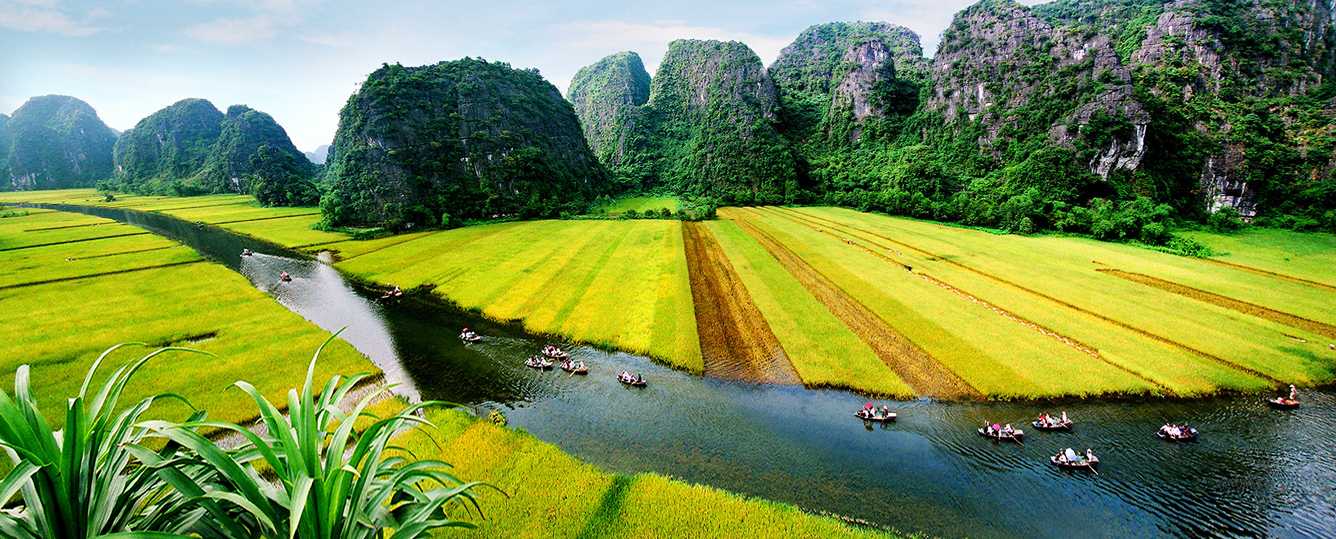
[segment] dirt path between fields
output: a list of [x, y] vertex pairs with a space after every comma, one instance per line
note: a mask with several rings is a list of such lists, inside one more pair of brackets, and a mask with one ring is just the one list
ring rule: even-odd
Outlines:
[[1213, 258], [1203, 258], [1202, 261], [1209, 263], [1223, 266], [1238, 270], [1274, 278], [1280, 279], [1330, 291], [1336, 291], [1336, 286], [1325, 283], [1285, 274]]
[[744, 219], [734, 221], [756, 240], [841, 321], [875, 352], [877, 356], [919, 395], [956, 399], [981, 399], [982, 394], [912, 341], [887, 324], [883, 319], [837, 285], [768, 233]]
[[710, 231], [702, 223], [684, 222], [683, 237], [705, 373], [710, 376], [764, 383], [800, 384], [800, 380], [789, 359], [762, 314], [752, 301], [747, 290]]
[[1095, 271], [1115, 276], [1189, 298], [1223, 307], [1246, 315], [1258, 317], [1328, 337], [1336, 338], [1336, 326], [1244, 301], [1143, 274], [1115, 269], [1100, 268]]
[[[1166, 344], [1197, 356], [1246, 373], [1275, 384], [1282, 384], [1282, 381], [1265, 373], [1154, 333], [1076, 305], [1064, 300], [978, 269], [947, 257], [943, 257], [912, 245], [865, 229], [806, 214], [801, 214], [837, 226], [843, 226], [916, 252], [932, 260], [944, 262], [996, 282], [1028, 293], [1074, 311], [1096, 318], [1155, 341]], [[786, 210], [796, 214], [800, 212]]]

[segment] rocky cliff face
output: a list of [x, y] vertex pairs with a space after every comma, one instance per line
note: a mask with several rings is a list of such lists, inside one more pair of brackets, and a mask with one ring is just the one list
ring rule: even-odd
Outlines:
[[0, 114], [0, 180], [7, 180], [10, 178], [8, 160], [8, 153], [12, 143], [7, 128], [9, 116], [4, 114]]
[[202, 167], [220, 133], [224, 114], [205, 99], [184, 99], [150, 115], [122, 134], [115, 147], [115, 162], [117, 181], [128, 190], [161, 192], [175, 180], [193, 177]]
[[650, 78], [639, 56], [633, 52], [622, 52], [604, 58], [594, 64], [580, 69], [573, 79], [567, 96], [573, 104], [587, 140], [598, 159], [608, 166], [615, 167], [624, 160], [627, 132], [623, 128], [631, 121], [627, 116], [648, 101], [650, 90]]
[[940, 114], [948, 125], [976, 125], [983, 129], [978, 143], [1003, 161], [1019, 156], [1005, 156], [998, 143], [1045, 135], [1051, 143], [1076, 150], [1093, 173], [1107, 180], [1112, 171], [1135, 171], [1145, 154], [1145, 131], [1150, 117], [1135, 99], [1130, 73], [1120, 62], [1107, 36], [1051, 25], [1024, 6], [1009, 0], [985, 0], [958, 14], [945, 33], [933, 66], [933, 93], [925, 108]]
[[[284, 168], [292, 168], [300, 172], [300, 176], [308, 178], [313, 175], [313, 167], [301, 152], [297, 150], [282, 127], [269, 115], [242, 105], [234, 105], [229, 108], [220, 125], [218, 138], [214, 141], [197, 177], [205, 190], [212, 192], [250, 193], [253, 188], [251, 182], [256, 171], [270, 168], [261, 159], [280, 159], [286, 162]], [[261, 148], [269, 150], [261, 153]]]
[[811, 159], [828, 142], [838, 145], [859, 140], [867, 121], [883, 119], [895, 113], [910, 113], [917, 107], [918, 85], [926, 79], [929, 69], [917, 35], [903, 27], [881, 22], [838, 22], [817, 25], [804, 30], [793, 43], [784, 48], [769, 71], [777, 87], [781, 103], [784, 130]]
[[755, 53], [742, 43], [695, 40], [678, 40], [671, 43], [653, 81], [648, 107], [652, 112], [657, 130], [660, 180], [684, 193], [717, 195], [739, 203], [773, 203], [792, 199], [798, 195], [793, 155], [787, 143], [777, 131], [778, 103], [775, 87]]
[[326, 161], [329, 153], [330, 145], [321, 145], [311, 152], [305, 152], [306, 158], [311, 162], [318, 165], [323, 165]]
[[5, 165], [0, 167], [0, 190], [48, 189], [90, 185], [94, 182], [111, 176], [111, 149], [117, 137], [99, 118], [90, 105], [78, 99], [66, 96], [48, 95], [30, 99], [2, 124], [0, 139], [0, 157], [4, 158]]
[[608, 189], [607, 175], [590, 150], [571, 105], [535, 71], [512, 69], [508, 64], [466, 59], [419, 67], [385, 66], [370, 75], [361, 88], [344, 106], [325, 178], [330, 190], [320, 201], [327, 220], [336, 225], [382, 225], [394, 228], [442, 224], [442, 220], [510, 215], [547, 216], [584, 204]]

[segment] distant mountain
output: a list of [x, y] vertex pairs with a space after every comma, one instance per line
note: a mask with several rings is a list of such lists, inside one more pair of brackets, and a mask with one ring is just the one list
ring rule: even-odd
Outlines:
[[292, 143], [283, 128], [269, 115], [242, 105], [234, 105], [224, 114], [204, 99], [185, 99], [152, 114], [121, 135], [115, 150], [116, 182], [122, 189], [137, 192], [187, 195], [209, 193], [256, 193], [260, 183], [278, 182], [285, 185], [269, 185], [261, 201], [268, 204], [314, 204], [314, 167]]
[[534, 70], [512, 69], [508, 64], [467, 58], [419, 67], [386, 65], [372, 73], [341, 110], [339, 126], [324, 176], [328, 190], [321, 202], [327, 221], [337, 225], [379, 225], [394, 228], [442, 224], [445, 219], [488, 217], [495, 215], [554, 216], [563, 211], [583, 209], [595, 197], [609, 190], [607, 175], [588, 147], [571, 104]]
[[666, 189], [685, 194], [716, 196], [726, 201], [744, 204], [790, 202], [799, 194], [794, 155], [789, 144], [776, 130], [779, 119], [776, 90], [758, 56], [743, 43], [700, 40], [677, 40], [673, 42], [650, 83], [648, 99], [639, 106], [641, 74], [636, 72], [639, 58], [624, 52], [581, 70], [585, 77], [578, 76], [570, 94], [585, 117], [585, 128], [601, 158], [622, 184], [639, 189]]
[[326, 144], [318, 146], [315, 150], [303, 153], [307, 159], [313, 163], [319, 165], [325, 164], [329, 153], [330, 145]]
[[31, 98], [10, 117], [0, 118], [0, 190], [49, 189], [92, 185], [95, 181], [108, 178], [112, 175], [111, 149], [117, 137], [98, 117], [93, 108], [81, 100], [69, 96], [49, 95]]

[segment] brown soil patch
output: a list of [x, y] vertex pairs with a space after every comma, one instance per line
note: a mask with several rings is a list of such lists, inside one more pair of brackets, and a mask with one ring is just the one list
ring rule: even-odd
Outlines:
[[1248, 315], [1265, 319], [1328, 337], [1336, 337], [1336, 326], [1244, 301], [1143, 274], [1113, 269], [1102, 269], [1096, 271], [1160, 289], [1169, 292], [1236, 311]]
[[1216, 259], [1210, 258], [1204, 258], [1203, 261], [1243, 271], [1298, 283], [1331, 291], [1336, 291], [1336, 286], [1329, 284], [1271, 271]]
[[934, 260], [944, 262], [1002, 284], [1015, 288], [1069, 309], [1098, 319], [1156, 341], [1216, 362], [1225, 366], [1239, 370], [1270, 382], [1280, 384], [1282, 381], [1259, 371], [1243, 366], [1224, 358], [1197, 349], [1162, 336], [1105, 316], [1053, 296], [977, 269], [954, 260], [937, 255], [914, 246], [865, 229], [841, 224], [814, 216], [809, 217], [839, 226], [843, 226], [917, 252]]
[[[914, 271], [910, 265], [887, 254], [862, 244], [862, 241], [884, 250], [891, 250], [875, 242], [861, 238], [856, 240], [840, 236], [831, 231], [813, 226], [811, 222], [798, 217], [795, 211], [792, 216], [787, 212], [781, 215], [815, 230], [837, 238], [891, 263], [902, 267], [919, 277], [949, 291], [965, 300], [982, 306], [1005, 318], [1061, 343], [1106, 364], [1131, 375], [1157, 388], [1167, 394], [1173, 393], [1172, 389], [1155, 380], [1107, 359], [1094, 347], [1020, 315], [972, 294], [949, 283], [921, 271]], [[841, 225], [832, 224], [829, 228], [838, 229]]]
[[810, 292], [866, 344], [918, 394], [946, 398], [982, 398], [982, 394], [912, 341], [891, 327], [881, 318], [766, 232], [743, 219], [735, 222], [751, 235], [769, 252]]
[[705, 373], [712, 376], [756, 382], [796, 384], [802, 383], [789, 359], [762, 314], [752, 301], [747, 290], [710, 231], [702, 223], [686, 222], [683, 227], [685, 250]]

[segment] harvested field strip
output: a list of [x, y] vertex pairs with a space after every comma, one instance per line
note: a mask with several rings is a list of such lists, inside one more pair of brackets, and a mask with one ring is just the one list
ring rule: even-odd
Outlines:
[[754, 305], [758, 308], [783, 348], [797, 374], [806, 386], [848, 388], [865, 394], [912, 398], [917, 395], [880, 359], [875, 352], [814, 296], [758, 242], [733, 221], [719, 220], [707, 223], [710, 231], [746, 287]]
[[115, 221], [108, 220], [103, 222], [87, 223], [80, 224], [55, 226], [24, 229], [23, 232], [38, 232], [43, 231], [90, 227], [108, 225], [121, 224]]
[[754, 238], [837, 317], [875, 351], [881, 359], [920, 395], [956, 398], [981, 398], [982, 394], [911, 341], [889, 326], [878, 316], [856, 300], [765, 231], [744, 220], [738, 220], [738, 224]]
[[915, 271], [910, 264], [875, 249], [867, 247], [865, 243], [884, 250], [891, 250], [875, 242], [854, 236], [843, 225], [831, 223], [823, 225], [833, 229], [844, 229], [850, 237], [841, 236], [813, 225], [813, 221], [785, 212], [783, 216], [804, 224], [815, 230], [829, 235], [903, 268], [916, 276], [945, 289], [967, 301], [980, 305], [1007, 319], [1061, 343], [1108, 365], [1118, 369], [1166, 393], [1175, 393], [1172, 389], [1156, 380], [1105, 357], [1094, 347], [1027, 318], [922, 271]]
[[0, 286], [0, 290], [4, 290], [50, 284], [62, 282], [82, 280], [100, 277], [138, 272], [148, 270], [152, 270], [200, 263], [206, 261], [202, 259], [190, 261], [183, 261], [157, 265], [124, 269], [90, 274], [57, 278], [11, 284]]
[[223, 206], [244, 205], [254, 204], [254, 200], [241, 200], [237, 201], [221, 202], [208, 204], [174, 207], [165, 207], [150, 209], [144, 209], [143, 211], [162, 213], [185, 210], [207, 208], [214, 208]]
[[163, 246], [117, 252], [86, 256], [70, 257], [65, 258], [68, 261], [75, 261], [86, 260], [110, 257], [141, 253], [169, 249], [176, 247], [175, 245], [166, 245]]
[[44, 247], [77, 243], [118, 238], [147, 235], [150, 232], [135, 232], [131, 233], [127, 233], [87, 238], [83, 238], [52, 242], [26, 245], [4, 248], [0, 248], [0, 252], [4, 252], [25, 249]]
[[[1238, 370], [1279, 385], [1282, 381], [1265, 373], [1162, 336], [1084, 308], [1053, 296], [977, 269], [948, 257], [938, 255], [901, 241], [859, 227], [848, 226], [852, 229], [916, 252], [931, 259], [945, 263], [991, 280], [1014, 288], [1064, 307], [1101, 320], [1158, 342], [1163, 343], [1231, 368]], [[834, 222], [814, 215], [814, 219], [829, 223]]]
[[1306, 285], [1330, 291], [1336, 291], [1336, 285], [1334, 285], [1262, 269], [1212, 258], [1205, 258], [1201, 260], [1209, 263], [1223, 266], [1238, 270]]
[[712, 234], [702, 223], [683, 223], [683, 234], [701, 350], [706, 375], [757, 382], [795, 384], [800, 382], [785, 352]]
[[1336, 338], [1336, 326], [1313, 320], [1202, 290], [1143, 274], [1108, 268], [1098, 268], [1096, 271], [1160, 289], [1169, 292], [1233, 310], [1246, 315], [1258, 317], [1328, 337]]

